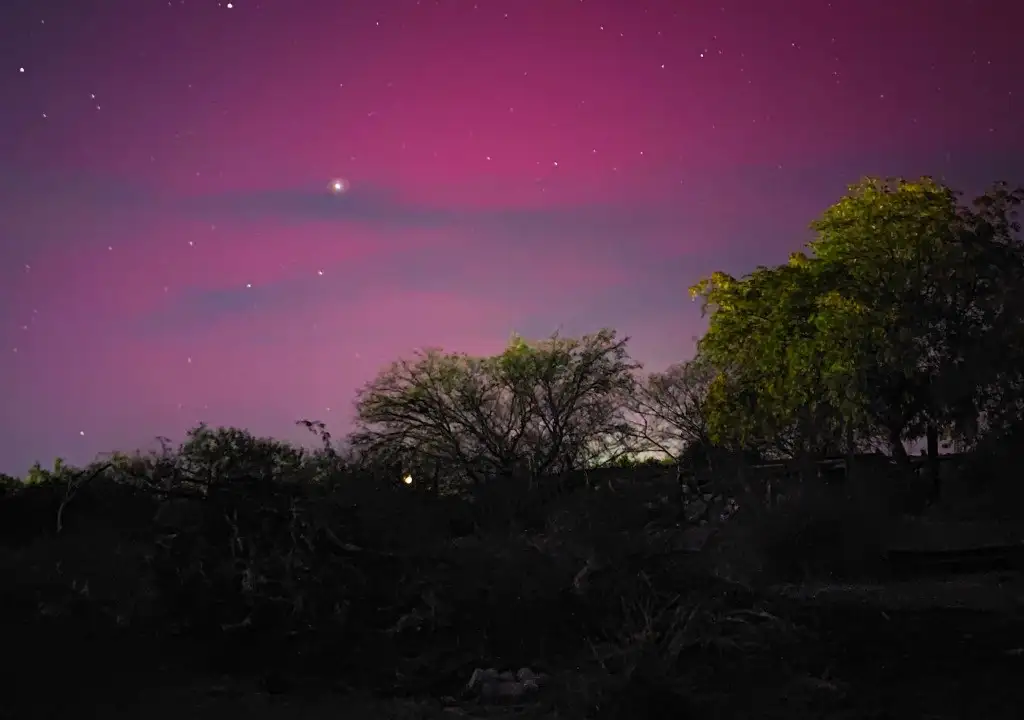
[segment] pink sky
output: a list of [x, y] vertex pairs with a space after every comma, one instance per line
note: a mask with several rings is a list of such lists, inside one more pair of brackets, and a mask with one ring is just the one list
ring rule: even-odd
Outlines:
[[[1015, 48], [1022, 11], [993, 0], [973, 4], [970, 14], [933, 2], [696, 2], [393, 0], [358, 3], [312, 0], [165, 3], [36, 1], [0, 12], [0, 80], [6, 105], [0, 129], [0, 471], [19, 473], [34, 459], [85, 461], [101, 450], [145, 446], [155, 434], [178, 438], [199, 419], [292, 438], [296, 418], [324, 419], [337, 433], [347, 429], [354, 390], [388, 362], [425, 344], [474, 353], [498, 351], [513, 330], [532, 336], [593, 331], [608, 324], [631, 336], [635, 357], [655, 368], [687, 357], [703, 323], [685, 288], [714, 268], [739, 273], [780, 260], [807, 239], [807, 223], [863, 174], [935, 174], [970, 192], [997, 178], [1020, 181], [1024, 87]], [[334, 176], [351, 183], [345, 196], [327, 192]]]

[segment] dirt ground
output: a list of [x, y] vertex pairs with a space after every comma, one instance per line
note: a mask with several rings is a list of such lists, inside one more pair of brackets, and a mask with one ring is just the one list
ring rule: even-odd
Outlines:
[[[799, 641], [736, 656], [704, 651], [685, 657], [679, 671], [690, 688], [685, 697], [670, 697], [639, 691], [631, 708], [595, 709], [589, 717], [674, 718], [866, 718], [993, 719], [1021, 717], [1024, 698], [1024, 614], [1014, 610], [927, 609], [922, 607], [880, 607], [878, 603], [846, 598], [841, 602], [821, 597], [793, 602], [790, 619], [806, 630]], [[343, 687], [344, 677], [313, 683], [294, 678], [229, 677], [208, 672], [201, 656], [158, 654], [137, 643], [35, 632], [33, 637], [18, 632], [26, 651], [12, 654], [21, 665], [5, 675], [5, 684], [10, 683], [0, 715], [3, 720], [79, 717], [173, 719], [243, 717], [253, 720], [344, 718], [354, 720], [481, 717], [568, 718], [544, 704], [492, 708], [442, 697], [369, 698]]]

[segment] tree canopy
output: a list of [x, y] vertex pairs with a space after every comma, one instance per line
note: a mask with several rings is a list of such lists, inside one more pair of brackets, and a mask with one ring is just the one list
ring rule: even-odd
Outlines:
[[881, 435], [894, 455], [904, 455], [903, 440], [920, 437], [926, 428], [964, 435], [982, 408], [996, 414], [993, 388], [1020, 383], [1012, 362], [993, 362], [993, 348], [1006, 348], [1010, 357], [1020, 358], [1022, 331], [1019, 309], [1022, 254], [1013, 212], [1022, 195], [999, 184], [965, 207], [956, 192], [928, 177], [914, 181], [867, 179], [856, 185], [811, 225], [816, 234], [806, 253], [794, 254], [786, 265], [759, 269], [741, 278], [718, 272], [690, 288], [709, 316], [709, 328], [698, 348], [719, 371], [711, 387], [709, 414], [712, 431], [720, 438], [755, 435], [778, 438], [794, 428], [801, 447], [819, 449], [836, 440], [839, 426]]
[[419, 352], [412, 360], [397, 360], [360, 391], [356, 404], [358, 425], [353, 444], [365, 452], [399, 459], [403, 463], [429, 467], [431, 472], [447, 471], [477, 483], [489, 475], [522, 472], [541, 475], [576, 469], [612, 450], [616, 439], [627, 431], [621, 399], [632, 390], [634, 364], [626, 351], [627, 339], [618, 339], [613, 331], [606, 330], [577, 339], [555, 336], [535, 343], [514, 335], [504, 351], [492, 357], [476, 357], [434, 349]]

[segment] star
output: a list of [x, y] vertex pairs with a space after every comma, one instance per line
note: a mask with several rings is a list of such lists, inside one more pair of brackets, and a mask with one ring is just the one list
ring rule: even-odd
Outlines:
[[342, 178], [335, 178], [330, 182], [329, 187], [330, 191], [334, 194], [343, 194], [349, 189], [349, 182]]

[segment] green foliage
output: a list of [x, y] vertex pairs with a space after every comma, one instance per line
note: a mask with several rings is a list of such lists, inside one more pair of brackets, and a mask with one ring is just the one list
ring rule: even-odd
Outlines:
[[[718, 272], [691, 288], [691, 295], [702, 298], [705, 311], [711, 314], [708, 331], [699, 343], [702, 357], [718, 371], [709, 388], [707, 413], [710, 435], [719, 442], [743, 445], [756, 444], [766, 437], [780, 442], [798, 424], [804, 441], [821, 442], [821, 438], [808, 437], [814, 428], [827, 430], [834, 415], [821, 347], [823, 330], [814, 321], [820, 298], [821, 279], [809, 258], [795, 254], [788, 264], [773, 268], [761, 268], [741, 279]], [[789, 444], [783, 450], [793, 452]]]
[[46, 469], [37, 461], [30, 468], [24, 480], [25, 485], [37, 485], [63, 481], [66, 477], [69, 471], [74, 470], [65, 463], [63, 458], [57, 457], [54, 461], [52, 469]]
[[887, 427], [894, 442], [905, 435], [907, 426], [939, 411], [927, 395], [933, 379], [950, 366], [961, 348], [949, 344], [948, 322], [963, 310], [949, 303], [958, 283], [963, 283], [959, 208], [955, 192], [927, 178], [916, 182], [869, 180], [851, 188], [851, 193], [833, 206], [812, 226], [819, 235], [811, 244], [820, 272], [830, 279], [829, 302], [822, 303], [816, 322], [826, 331], [823, 344], [829, 363], [829, 382], [849, 389], [848, 398], [867, 418]]
[[965, 208], [954, 191], [928, 178], [915, 181], [869, 179], [851, 187], [849, 193], [811, 225], [818, 235], [809, 245], [811, 255], [795, 254], [786, 265], [760, 269], [740, 279], [718, 272], [690, 288], [710, 315], [709, 330], [700, 343], [700, 351], [718, 371], [709, 395], [709, 422], [715, 438], [741, 441], [758, 436], [780, 439], [795, 429], [798, 444], [811, 447], [833, 444], [843, 428], [859, 427], [862, 434], [880, 433], [898, 456], [904, 439], [919, 437], [927, 423], [963, 435], [987, 400], [996, 406], [994, 387], [1018, 387], [1020, 375], [1005, 363], [991, 362], [995, 346], [1007, 347], [1016, 358], [1024, 335], [1019, 314], [1011, 316], [1008, 309], [1019, 306], [1024, 264], [1012, 214], [1022, 195], [1000, 185]]

